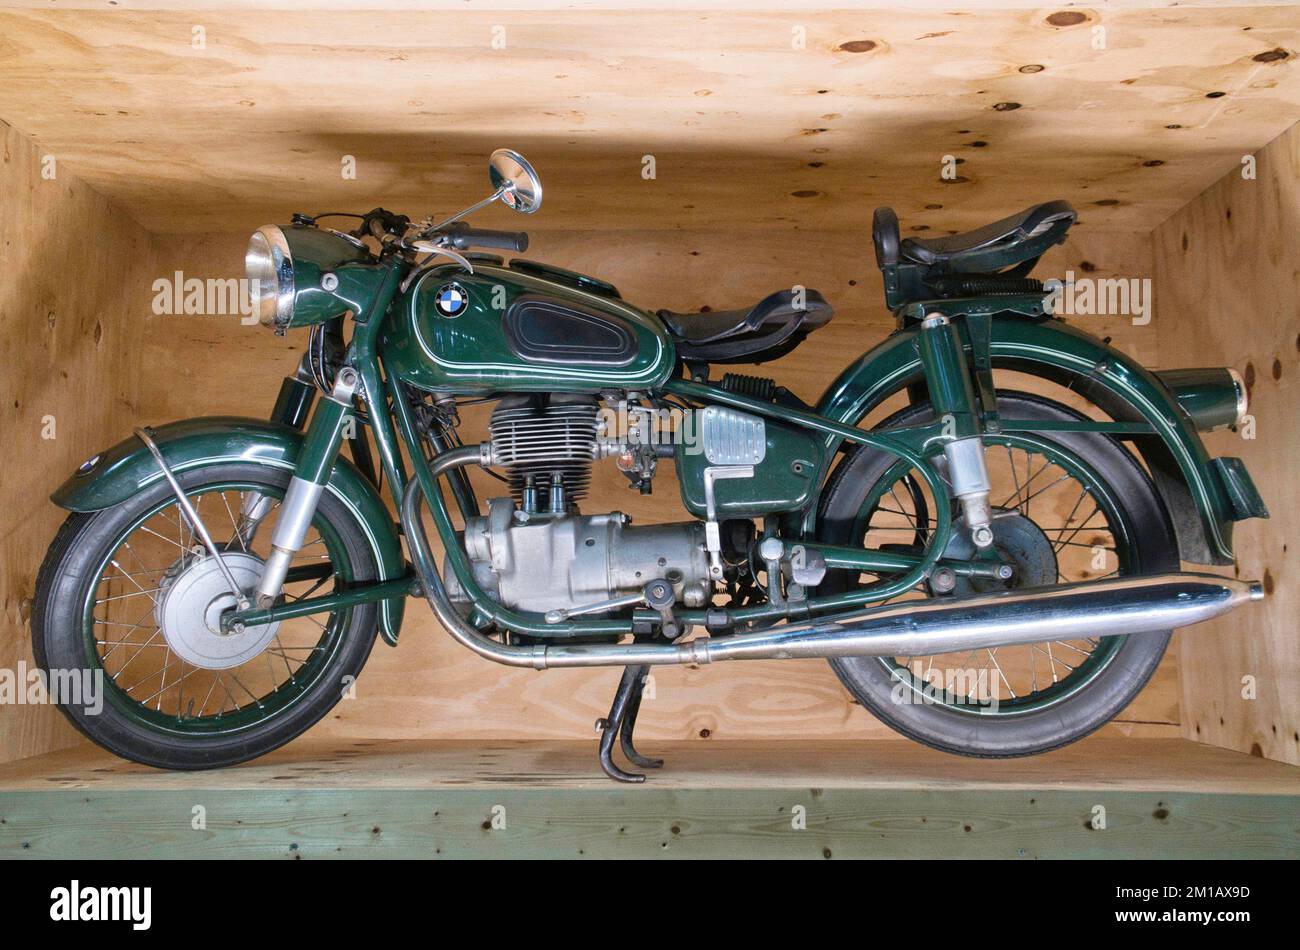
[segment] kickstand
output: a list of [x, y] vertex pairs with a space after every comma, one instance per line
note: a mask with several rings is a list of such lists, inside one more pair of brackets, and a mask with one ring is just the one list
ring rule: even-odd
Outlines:
[[647, 769], [661, 768], [664, 764], [664, 759], [643, 756], [633, 746], [633, 735], [649, 672], [649, 666], [642, 666], [630, 668], [634, 670], [635, 685], [620, 732], [620, 743], [624, 756], [633, 764]]
[[632, 763], [644, 768], [656, 768], [662, 766], [662, 760], [647, 758], [639, 754], [632, 745], [632, 737], [648, 672], [648, 666], [627, 666], [623, 673], [612, 703], [608, 717], [598, 721], [597, 725], [602, 731], [599, 747], [600, 764], [605, 773], [614, 780], [631, 783], [639, 783], [645, 780], [644, 774], [626, 772], [613, 761], [614, 738], [619, 737], [623, 752]]

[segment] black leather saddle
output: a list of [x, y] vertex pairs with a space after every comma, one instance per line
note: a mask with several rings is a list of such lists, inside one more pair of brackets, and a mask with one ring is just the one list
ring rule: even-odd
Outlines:
[[687, 313], [659, 310], [658, 315], [675, 341], [678, 355], [688, 362], [717, 363], [760, 363], [775, 359], [791, 351], [812, 331], [828, 323], [833, 315], [833, 308], [818, 291], [809, 289], [802, 291], [800, 300], [791, 289], [770, 294], [751, 307], [733, 310]]
[[1053, 245], [1061, 243], [1078, 215], [1067, 201], [1057, 200], [1034, 205], [1021, 212], [968, 232], [928, 239], [909, 237], [901, 240], [898, 216], [888, 206], [876, 209], [873, 219], [873, 239], [878, 264], [885, 276], [887, 302], [892, 309], [919, 299], [1006, 293], [1034, 293], [1042, 290], [1040, 282], [1025, 279], [1040, 256]]

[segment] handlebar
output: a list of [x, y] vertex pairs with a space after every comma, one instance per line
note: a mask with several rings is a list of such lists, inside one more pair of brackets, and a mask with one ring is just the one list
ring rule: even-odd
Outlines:
[[459, 222], [442, 231], [448, 245], [460, 251], [476, 247], [501, 249], [521, 253], [527, 250], [530, 241], [526, 232], [522, 232], [474, 228]]
[[[499, 249], [521, 253], [528, 249], [529, 236], [524, 232], [474, 228], [460, 220], [435, 232], [423, 231], [417, 236], [457, 250], [467, 250], [474, 247]], [[406, 248], [411, 222], [408, 216], [394, 213], [381, 208], [375, 208], [363, 215], [349, 215], [360, 218], [359, 226], [349, 233], [355, 238], [373, 237], [385, 246], [392, 244], [399, 248]], [[316, 215], [294, 214], [294, 223], [313, 227], [319, 218], [341, 213], [330, 212]]]

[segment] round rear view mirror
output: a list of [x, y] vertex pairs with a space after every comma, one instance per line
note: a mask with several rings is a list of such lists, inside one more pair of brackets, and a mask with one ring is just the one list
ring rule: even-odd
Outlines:
[[489, 173], [494, 190], [499, 193], [500, 200], [514, 211], [527, 214], [535, 213], [542, 204], [542, 186], [536, 171], [522, 155], [510, 149], [503, 148], [495, 151], [490, 156]]

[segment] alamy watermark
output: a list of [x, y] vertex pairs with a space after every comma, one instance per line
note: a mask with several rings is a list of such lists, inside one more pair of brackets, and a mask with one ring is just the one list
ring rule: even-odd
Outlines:
[[183, 272], [178, 270], [170, 277], [160, 277], [150, 286], [154, 293], [152, 312], [157, 315], [216, 315], [239, 316], [242, 325], [257, 324], [260, 281], [255, 278], [186, 278]]
[[78, 707], [88, 715], [98, 715], [103, 709], [104, 687], [103, 671], [99, 669], [55, 669], [48, 672], [35, 666], [30, 668], [21, 660], [16, 669], [0, 668], [0, 705], [40, 705], [55, 704]]
[[995, 712], [999, 708], [1000, 692], [999, 679], [986, 668], [980, 669], [926, 666], [919, 659], [914, 661], [910, 669], [895, 670], [893, 676], [895, 682], [891, 690], [891, 701], [898, 705], [947, 705], [970, 706]]
[[1044, 281], [1044, 288], [1049, 292], [1045, 302], [1051, 313], [1060, 316], [1129, 316], [1134, 326], [1148, 325], [1152, 318], [1152, 280], [1148, 278], [1104, 278], [1076, 277], [1074, 271], [1068, 270], [1063, 281], [1055, 278]]

